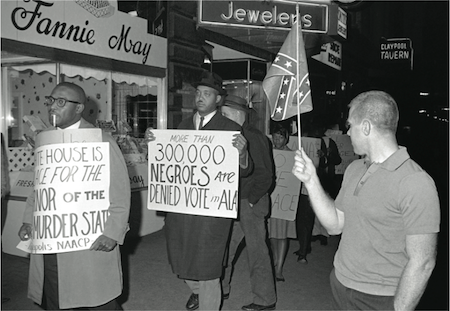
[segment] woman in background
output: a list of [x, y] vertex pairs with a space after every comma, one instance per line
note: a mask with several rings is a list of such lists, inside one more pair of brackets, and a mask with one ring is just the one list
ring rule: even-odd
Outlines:
[[[283, 274], [283, 267], [288, 247], [288, 238], [296, 238], [296, 232], [295, 221], [291, 221], [275, 218], [269, 218], [268, 223], [269, 233], [275, 269], [275, 276], [277, 281], [285, 281]], [[277, 123], [272, 134], [273, 149], [291, 151], [291, 149], [287, 147], [289, 136], [288, 130]]]

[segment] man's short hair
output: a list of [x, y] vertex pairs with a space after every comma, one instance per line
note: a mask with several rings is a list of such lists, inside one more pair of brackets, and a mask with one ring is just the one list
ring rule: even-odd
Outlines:
[[87, 97], [85, 92], [83, 88], [80, 86], [74, 83], [70, 82], [61, 82], [54, 88], [63, 87], [68, 88], [70, 89], [77, 94], [79, 98], [77, 99], [81, 105], [82, 104], [85, 105], [86, 103]]
[[375, 126], [382, 131], [396, 132], [399, 118], [399, 113], [397, 104], [391, 95], [383, 91], [370, 91], [359, 94], [349, 103], [349, 108], [353, 108], [352, 118], [357, 122], [361, 122], [363, 119], [367, 119]]

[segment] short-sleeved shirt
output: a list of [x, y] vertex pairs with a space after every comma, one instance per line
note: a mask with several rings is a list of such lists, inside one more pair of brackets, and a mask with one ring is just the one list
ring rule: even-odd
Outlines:
[[408, 256], [406, 250], [406, 236], [439, 232], [440, 218], [440, 210], [438, 196], [434, 181], [416, 162], [412, 160], [405, 147], [402, 147], [382, 163], [374, 163], [369, 166], [362, 159], [354, 161], [347, 169], [344, 175], [343, 184], [336, 200], [336, 207], [345, 213], [345, 222], [339, 247], [334, 260], [334, 264], [337, 278], [345, 286], [369, 294], [391, 296], [395, 294], [401, 275], [408, 261]]

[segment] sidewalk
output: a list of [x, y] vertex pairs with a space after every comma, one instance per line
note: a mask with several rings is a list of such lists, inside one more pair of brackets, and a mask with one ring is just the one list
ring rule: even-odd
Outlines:
[[[172, 273], [167, 257], [165, 239], [163, 230], [140, 238], [129, 238], [122, 249], [124, 273], [124, 292], [120, 300], [124, 310], [185, 310], [185, 306], [190, 294], [188, 287]], [[277, 282], [277, 289], [278, 300], [276, 310], [331, 310], [331, 293], [329, 285], [329, 274], [332, 268], [333, 257], [339, 242], [339, 237], [334, 236], [330, 238], [327, 246], [322, 246], [318, 241], [312, 243], [312, 252], [308, 257], [308, 265], [297, 263], [296, 257], [292, 252], [298, 249], [298, 242], [291, 239], [284, 269], [285, 282]], [[30, 301], [27, 297], [28, 259], [2, 253], [2, 296], [11, 299], [1, 305], [1, 310], [41, 310], [41, 308]], [[230, 298], [224, 301], [222, 310], [241, 310], [242, 306], [252, 302], [251, 297], [249, 276], [245, 247], [236, 264], [231, 286]], [[436, 277], [430, 281], [429, 287], [423, 300], [421, 309], [430, 310], [448, 301], [448, 291], [442, 282], [448, 274], [444, 268], [435, 271]]]
[[[185, 305], [190, 295], [189, 288], [173, 274], [167, 259], [166, 245], [163, 230], [137, 239], [128, 239], [122, 249], [124, 273], [124, 292], [120, 299], [124, 310], [185, 310]], [[312, 253], [308, 256], [309, 264], [305, 265], [296, 262], [296, 256], [292, 254], [298, 247], [298, 242], [291, 239], [284, 270], [285, 282], [277, 282], [277, 291], [278, 297], [277, 310], [331, 310], [331, 294], [328, 283], [328, 277], [332, 267], [333, 256], [338, 244], [338, 237], [330, 237], [328, 246], [322, 246], [318, 241], [312, 243]], [[11, 298], [8, 302], [2, 303], [2, 310], [41, 310], [41, 308], [26, 297], [29, 259], [2, 253], [2, 297]], [[242, 306], [252, 302], [251, 298], [249, 274], [247, 266], [246, 249], [244, 248], [236, 264], [231, 286], [230, 298], [224, 301], [222, 310], [241, 310]]]

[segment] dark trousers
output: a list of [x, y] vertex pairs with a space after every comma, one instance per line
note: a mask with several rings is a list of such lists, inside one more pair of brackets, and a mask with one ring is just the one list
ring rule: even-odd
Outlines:
[[[42, 307], [46, 310], [61, 310], [59, 306], [58, 276], [57, 254], [44, 254], [44, 289]], [[116, 300], [115, 298], [109, 302], [103, 305], [95, 307], [90, 307], [76, 308], [71, 310], [123, 310]]]
[[266, 306], [276, 303], [276, 296], [275, 285], [269, 251], [266, 239], [267, 233], [265, 222], [265, 215], [267, 214], [269, 203], [268, 195], [266, 194], [252, 207], [250, 207], [248, 200], [243, 198], [240, 202], [239, 211], [240, 220], [234, 222], [228, 252], [228, 261], [224, 272], [224, 276], [222, 282], [222, 289], [224, 294], [230, 293], [230, 286], [232, 270], [233, 268], [232, 263], [235, 258], [238, 247], [245, 237], [251, 281], [251, 288], [253, 296], [253, 303]]
[[299, 252], [299, 256], [305, 257], [309, 252], [311, 248], [311, 242], [313, 226], [314, 226], [315, 214], [313, 210], [308, 196], [301, 194], [299, 200], [296, 217], [296, 226], [297, 238], [299, 242], [300, 246]]
[[346, 287], [340, 283], [335, 274], [335, 270], [333, 269], [330, 275], [330, 283], [333, 296], [333, 306], [335, 310], [394, 310], [394, 296], [385, 296], [373, 295], [365, 293], [352, 289]]

